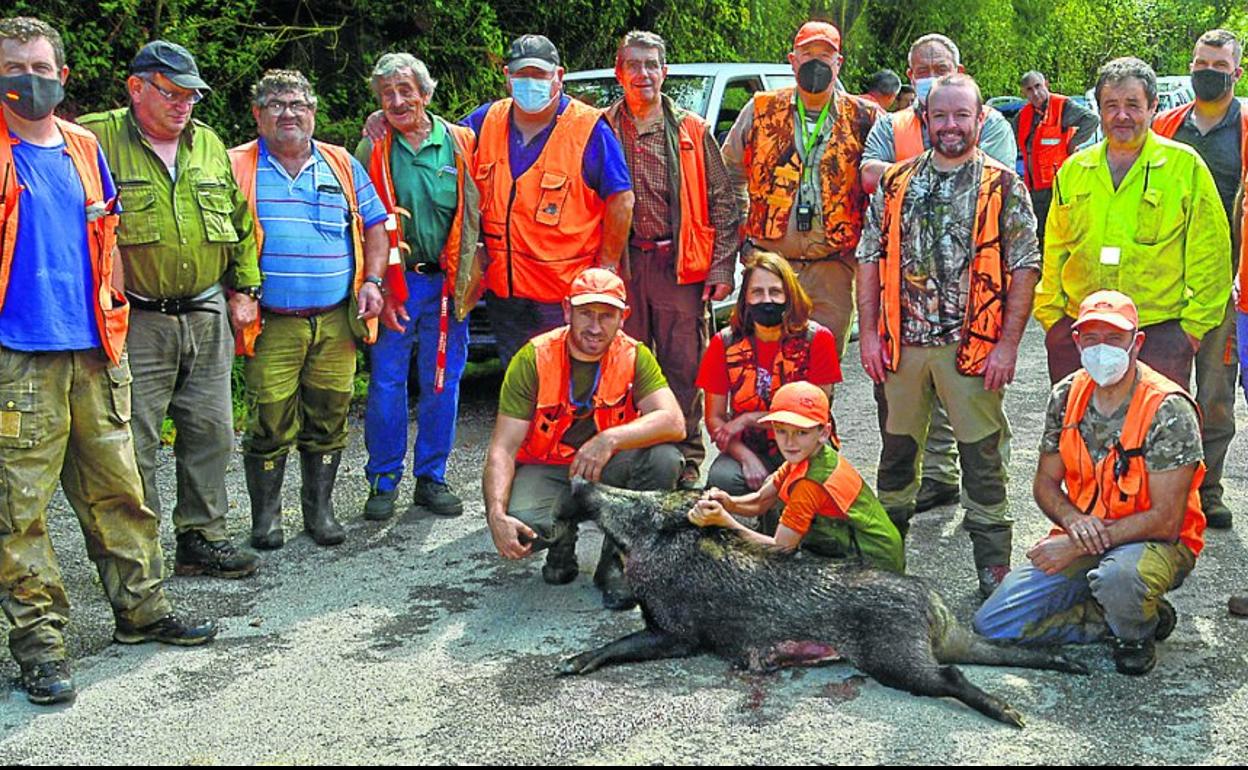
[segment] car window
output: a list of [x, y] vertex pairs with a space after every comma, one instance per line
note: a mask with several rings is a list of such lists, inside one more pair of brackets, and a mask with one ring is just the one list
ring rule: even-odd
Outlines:
[[721, 142], [731, 128], [744, 105], [750, 100], [755, 93], [764, 89], [761, 78], [754, 76], [732, 79], [725, 84], [718, 114], [713, 124], [715, 128], [715, 136]]
[[[669, 75], [664, 84], [664, 92], [680, 106], [701, 116], [705, 116], [713, 79], [707, 76]], [[592, 106], [604, 109], [622, 97], [622, 89], [613, 77], [587, 79], [565, 80], [564, 87], [566, 93]]]

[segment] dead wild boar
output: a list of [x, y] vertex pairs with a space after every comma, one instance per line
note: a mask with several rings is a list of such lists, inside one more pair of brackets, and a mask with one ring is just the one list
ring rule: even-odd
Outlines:
[[1011, 666], [1086, 673], [1083, 665], [1049, 652], [992, 645], [955, 619], [938, 594], [919, 578], [758, 546], [723, 528], [698, 528], [685, 518], [698, 492], [633, 492], [576, 480], [571, 494], [560, 503], [557, 528], [592, 518], [625, 552], [625, 573], [642, 608], [645, 629], [563, 661], [561, 674], [587, 674], [607, 664], [689, 656], [701, 652], [711, 652], [750, 670], [763, 671], [843, 659], [886, 686], [921, 695], [955, 698], [998, 721], [1021, 727], [1024, 719], [1014, 708], [970, 683], [953, 663]]

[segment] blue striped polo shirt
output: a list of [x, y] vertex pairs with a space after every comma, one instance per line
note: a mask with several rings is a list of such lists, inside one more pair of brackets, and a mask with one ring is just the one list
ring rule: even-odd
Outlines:
[[[268, 153], [265, 141], [260, 138], [256, 182], [256, 212], [264, 232], [260, 266], [263, 273], [263, 306], [271, 309], [293, 311], [332, 307], [344, 301], [351, 289], [354, 265], [347, 201], [336, 178], [321, 153], [314, 147], [312, 155], [293, 179], [277, 160]], [[352, 157], [355, 186], [361, 214], [366, 228], [385, 221], [386, 213], [363, 166]]]

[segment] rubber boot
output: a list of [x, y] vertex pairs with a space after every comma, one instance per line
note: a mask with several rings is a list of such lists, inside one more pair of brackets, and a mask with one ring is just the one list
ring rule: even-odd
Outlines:
[[281, 521], [281, 493], [287, 456], [283, 455], [270, 459], [245, 454], [243, 460], [246, 482], [251, 504], [252, 529], [250, 543], [253, 548], [271, 550], [281, 548], [285, 542]]
[[594, 583], [602, 590], [602, 601], [604, 608], [611, 610], [627, 610], [636, 606], [637, 601], [627, 583], [623, 569], [623, 556], [609, 537], [604, 537], [600, 558], [594, 577]]
[[895, 509], [886, 511], [888, 517], [897, 529], [904, 544], [908, 534], [911, 520], [915, 514], [915, 507], [911, 505]]
[[332, 493], [341, 457], [341, 451], [326, 453], [301, 452], [302, 483], [301, 498], [304, 527], [318, 545], [327, 546], [340, 544], [346, 539], [345, 531], [334, 515]]

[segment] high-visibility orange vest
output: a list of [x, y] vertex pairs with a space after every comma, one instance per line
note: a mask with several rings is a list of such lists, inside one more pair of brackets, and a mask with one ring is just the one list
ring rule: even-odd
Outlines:
[[[715, 231], [710, 222], [709, 189], [707, 185], [704, 148], [709, 125], [697, 115], [677, 108], [671, 109], [665, 96], [663, 107], [664, 126], [667, 133], [665, 144], [667, 148], [668, 177], [672, 194], [678, 198], [679, 206], [669, 206], [672, 222], [671, 232], [676, 234], [676, 282], [681, 285], [705, 282], [708, 275], [714, 251]], [[622, 100], [607, 109], [604, 114], [621, 142], [620, 115], [626, 108]], [[672, 157], [671, 149], [675, 149], [676, 157]]]
[[[755, 94], [753, 98], [754, 117], [751, 131], [746, 138], [743, 160], [747, 175], [749, 210], [743, 233], [754, 240], [775, 240], [784, 237], [801, 179], [803, 165], [796, 147], [793, 87]], [[816, 171], [821, 185], [822, 217], [826, 240], [833, 254], [851, 257], [860, 236], [867, 197], [861, 182], [859, 167], [867, 136], [879, 110], [873, 103], [852, 95], [838, 94], [836, 98], [836, 117]]]
[[497, 100], [487, 112], [478, 134], [475, 177], [481, 194], [482, 235], [489, 259], [485, 274], [485, 288], [499, 297], [520, 297], [547, 303], [561, 302], [568, 294], [573, 279], [600, 259], [606, 203], [584, 181], [582, 173], [584, 151], [602, 112], [572, 98], [559, 116], [535, 164], [514, 180], [509, 157], [511, 98]]
[[[844, 455], [837, 454], [837, 466], [833, 471], [822, 483], [823, 488], [827, 491], [836, 507], [832, 511], [818, 510], [818, 515], [836, 518], [849, 518], [848, 514], [862, 489], [863, 481], [860, 475]], [[787, 504], [790, 498], [792, 487], [798, 482], [806, 478], [810, 463], [809, 458], [792, 467], [788, 462], [777, 472], [778, 494], [781, 501]]]
[[[535, 412], [524, 441], [517, 454], [517, 462], [533, 464], [570, 465], [578, 449], [562, 443], [563, 436], [576, 420], [575, 410], [570, 402], [571, 363], [567, 345], [568, 325], [536, 336], [531, 342], [535, 347], [538, 390]], [[593, 416], [598, 432], [633, 421], [640, 414], [633, 399], [633, 391], [638, 341], [619, 331], [600, 362], [597, 388], [591, 396]]]
[[[128, 330], [129, 306], [123, 294], [112, 288], [113, 256], [116, 240], [117, 215], [107, 212], [86, 222], [87, 239], [92, 276], [93, 307], [103, 350], [113, 365], [120, 365]], [[0, 263], [0, 309], [5, 301], [18, 233], [21, 185], [12, 153], [12, 146], [21, 140], [11, 139], [4, 113], [0, 109], [0, 186]], [[111, 201], [104, 201], [103, 182], [99, 168], [99, 144], [93, 133], [72, 123], [53, 117], [64, 140], [66, 152], [70, 157], [83, 186], [86, 206], [110, 205]], [[65, 217], [80, 216], [87, 218], [87, 210], [79, 212], [65, 212]]]
[[[457, 200], [455, 214], [439, 260], [447, 287], [454, 292], [461, 265], [470, 265], [475, 254], [480, 218], [479, 194], [472, 180], [472, 162], [477, 138], [470, 128], [444, 122], [444, 126], [454, 143], [454, 159], [457, 176]], [[403, 235], [401, 215], [411, 218], [414, 214], [399, 207], [389, 164], [395, 133], [388, 130], [383, 141], [371, 143], [368, 171], [379, 197], [388, 214], [386, 228], [390, 244], [386, 280], [390, 292], [399, 302], [406, 301], [408, 294], [404, 274], [406, 267], [403, 252], [409, 249]], [[461, 302], [458, 297], [455, 309], [458, 320], [464, 320], [480, 298], [479, 291], [477, 297], [468, 296]], [[469, 237], [465, 237], [466, 224]], [[480, 287], [480, 275], [476, 283]]]
[[770, 396], [784, 384], [805, 380], [809, 374], [811, 347], [816, 333], [822, 326], [811, 320], [803, 334], [784, 335], [771, 365], [771, 381], [766, 389], [760, 388], [758, 380], [758, 363], [752, 335], [737, 336], [729, 326], [718, 333], [724, 348], [732, 412], [736, 415], [769, 410]]
[[[349, 296], [349, 317], [354, 331], [371, 345], [377, 338], [377, 319], [359, 322], [356, 304], [359, 290], [364, 281], [364, 224], [356, 191], [352, 156], [345, 148], [313, 140], [313, 144], [323, 157], [343, 192], [348, 208], [354, 255], [353, 283]], [[247, 198], [254, 223], [258, 254], [262, 254], [264, 235], [262, 223], [257, 214], [256, 181], [259, 153], [258, 139], [228, 150], [234, 177], [243, 195]], [[256, 321], [236, 333], [236, 354], [254, 356], [255, 342], [262, 330], [261, 320], [258, 315]]]
[[1017, 129], [1018, 146], [1023, 153], [1025, 184], [1029, 190], [1042, 190], [1051, 189], [1056, 172], [1070, 154], [1069, 146], [1078, 130], [1075, 126], [1062, 130], [1062, 120], [1067, 97], [1051, 93], [1045, 114], [1032, 134], [1031, 130], [1035, 109], [1029, 100], [1019, 113]]
[[[1010, 281], [1001, 246], [1001, 223], [1005, 191], [1014, 174], [996, 161], [981, 153], [983, 166], [972, 235], [974, 253], [970, 266], [968, 298], [956, 355], [956, 369], [966, 376], [982, 376], [987, 356], [1001, 337], [1004, 323], [1004, 309]], [[908, 185], [919, 163], [917, 158], [890, 168], [883, 178], [885, 209], [881, 224], [881, 258], [879, 266], [881, 289], [880, 335], [888, 355], [887, 367], [895, 372], [899, 364], [902, 343], [901, 324], [901, 251], [903, 234], [902, 207]]]
[[[1243, 288], [1248, 286], [1248, 195], [1245, 194], [1241, 214], [1241, 244], [1238, 268], [1239, 284], [1241, 288], [1237, 307], [1239, 311], [1248, 313], [1248, 292]], [[1191, 102], [1166, 111], [1155, 118], [1153, 124], [1153, 130], [1160, 135], [1172, 139], [1194, 107], [1196, 102]], [[1240, 104], [1241, 162], [1243, 173], [1243, 184], [1248, 185], [1248, 107]]]
[[[1087, 409], [1096, 385], [1086, 370], [1077, 371], [1068, 396], [1058, 449], [1064, 464], [1066, 493], [1073, 504], [1082, 512], [1109, 521], [1149, 510], [1152, 506], [1149, 490], [1149, 473], [1144, 456], [1144, 444], [1155, 415], [1163, 400], [1171, 394], [1181, 395], [1195, 406], [1190, 396], [1178, 385], [1141, 362], [1137, 362], [1138, 378], [1131, 396], [1120, 437], [1115, 445], [1099, 463], [1093, 463], [1088, 448], [1079, 431], [1079, 424]], [[1201, 461], [1190, 482], [1180, 539], [1196, 556], [1201, 552], [1206, 519], [1201, 509], [1199, 489], [1205, 474], [1205, 464]], [[1056, 527], [1054, 534], [1064, 531]]]
[[[894, 153], [894, 163], [899, 163], [918, 156], [927, 149], [923, 139], [923, 126], [916, 107], [910, 107], [892, 114], [890, 119], [893, 127]], [[986, 120], [989, 113], [990, 108], [986, 105], [981, 108], [981, 120]]]

